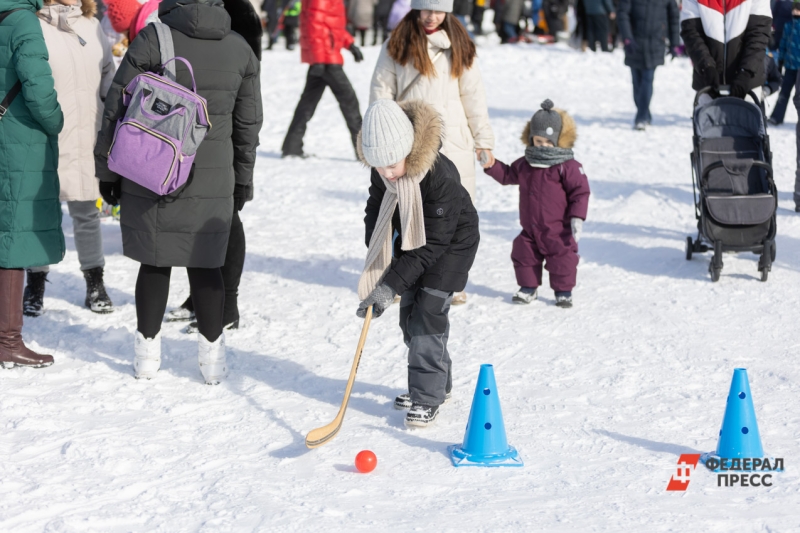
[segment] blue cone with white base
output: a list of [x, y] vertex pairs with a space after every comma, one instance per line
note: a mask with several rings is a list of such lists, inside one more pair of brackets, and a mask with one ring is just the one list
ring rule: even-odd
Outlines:
[[716, 451], [715, 453], [704, 454], [700, 459], [704, 463], [711, 458], [729, 459], [752, 458], [763, 458], [763, 451], [746, 369], [737, 367], [734, 371]]
[[462, 445], [451, 445], [448, 449], [453, 465], [457, 467], [464, 466], [482, 466], [489, 467], [512, 466], [523, 466], [523, 462], [515, 448], [508, 445], [496, 383], [492, 365], [487, 364], [481, 366], [466, 430]]

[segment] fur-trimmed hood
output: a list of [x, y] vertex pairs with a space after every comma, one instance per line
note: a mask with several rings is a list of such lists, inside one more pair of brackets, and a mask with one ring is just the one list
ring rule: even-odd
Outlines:
[[[406, 174], [410, 176], [425, 174], [433, 168], [444, 140], [444, 124], [440, 115], [432, 106], [421, 100], [413, 100], [398, 104], [412, 123], [414, 131], [414, 138], [411, 151], [406, 158]], [[359, 131], [356, 144], [357, 157], [366, 167], [372, 167], [366, 160], [363, 153], [361, 131]]]
[[[558, 148], [572, 149], [577, 139], [577, 127], [573, 118], [564, 110], [555, 108], [555, 111], [560, 115], [562, 122], [562, 127], [558, 142]], [[531, 146], [533, 143], [530, 135], [531, 123], [529, 120], [526, 124], [521, 137], [521, 141], [527, 146]]]
[[[97, 6], [95, 0], [82, 0], [80, 3], [80, 8], [82, 16], [86, 18], [91, 18], [95, 16], [97, 12]], [[55, 3], [51, 1], [50, 2], [46, 1], [43, 4], [43, 9]]]
[[95, 0], [81, 0], [81, 10], [84, 17], [90, 18], [96, 15], [97, 11], [97, 6]]

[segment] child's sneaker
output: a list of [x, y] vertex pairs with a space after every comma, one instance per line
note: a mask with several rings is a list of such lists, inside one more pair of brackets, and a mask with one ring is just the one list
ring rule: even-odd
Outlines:
[[573, 305], [572, 301], [571, 292], [556, 292], [556, 306], [563, 308], [571, 308]]
[[518, 304], [528, 304], [537, 299], [538, 295], [537, 292], [537, 288], [521, 287], [514, 295], [512, 298], [512, 302]]
[[[409, 393], [404, 393], [396, 397], [394, 401], [394, 408], [398, 410], [403, 410], [412, 408], [412, 402]], [[452, 393], [449, 391], [445, 393], [445, 398], [444, 403], [446, 403], [452, 398]]]
[[430, 426], [435, 420], [438, 414], [439, 406], [430, 406], [419, 404], [413, 404], [405, 419], [405, 423], [406, 427], [411, 427], [424, 428]]

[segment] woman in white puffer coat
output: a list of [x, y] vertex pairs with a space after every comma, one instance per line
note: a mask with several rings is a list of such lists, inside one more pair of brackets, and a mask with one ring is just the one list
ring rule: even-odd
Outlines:
[[[382, 49], [372, 79], [370, 93], [370, 104], [379, 99], [390, 99], [395, 101], [422, 100], [431, 105], [444, 118], [445, 130], [442, 152], [454, 163], [460, 175], [461, 182], [475, 204], [476, 175], [475, 166], [476, 158], [485, 169], [493, 165], [494, 135], [490, 125], [484, 87], [476, 59], [476, 49], [465, 28], [452, 14], [453, 0], [411, 0], [411, 11], [404, 17]], [[464, 304], [467, 296], [462, 292], [454, 295], [453, 304]]]
[[[484, 87], [476, 59], [476, 49], [463, 26], [452, 14], [452, 0], [444, 0], [434, 4], [428, 0], [411, 0], [412, 9], [403, 19], [382, 48], [372, 79], [370, 93], [370, 104], [379, 99], [391, 99], [397, 102], [420, 99], [433, 106], [444, 118], [446, 129], [442, 152], [455, 163], [461, 176], [462, 183], [475, 201], [475, 161], [485, 152], [484, 160], [492, 158], [491, 152], [494, 148], [494, 135], [490, 125]], [[429, 9], [441, 9], [446, 11], [433, 11]]]
[[[95, 172], [93, 150], [100, 126], [104, 100], [115, 71], [111, 47], [95, 15], [97, 9], [94, 0], [47, 0], [38, 14], [48, 52], [58, 100], [64, 113], [64, 127], [58, 138], [59, 160], [60, 201], [66, 201], [73, 224], [75, 246], [87, 286], [85, 305], [94, 312], [105, 313], [113, 311], [113, 305], [106, 292], [103, 280], [104, 259], [99, 211], [95, 203], [100, 196]], [[39, 316], [43, 311], [43, 294], [49, 267], [40, 267], [28, 270], [28, 281], [24, 295], [24, 313], [29, 316]]]

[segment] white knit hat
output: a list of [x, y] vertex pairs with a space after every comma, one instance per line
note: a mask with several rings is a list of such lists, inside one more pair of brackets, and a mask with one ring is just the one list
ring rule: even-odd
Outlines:
[[405, 158], [411, 151], [414, 139], [414, 132], [412, 123], [397, 103], [388, 99], [379, 99], [369, 106], [363, 118], [361, 136], [363, 156], [372, 167], [385, 167], [393, 165]]
[[450, 14], [453, 10], [453, 6], [454, 0], [411, 0], [411, 9], [418, 10], [427, 10], [445, 12]]

